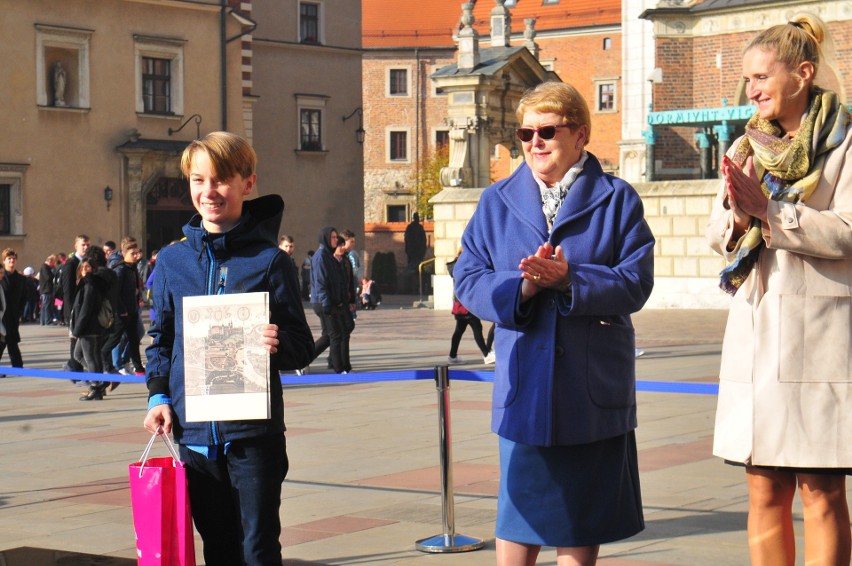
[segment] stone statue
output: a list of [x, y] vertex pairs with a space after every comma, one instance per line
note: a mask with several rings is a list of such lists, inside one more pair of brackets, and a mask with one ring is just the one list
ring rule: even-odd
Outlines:
[[54, 104], [57, 107], [65, 107], [66, 72], [60, 61], [56, 62], [53, 69]]
[[419, 221], [419, 214], [414, 211], [411, 223], [407, 225], [404, 235], [405, 250], [408, 261], [408, 267], [416, 270], [419, 264], [424, 259], [427, 247], [427, 240], [425, 230]]

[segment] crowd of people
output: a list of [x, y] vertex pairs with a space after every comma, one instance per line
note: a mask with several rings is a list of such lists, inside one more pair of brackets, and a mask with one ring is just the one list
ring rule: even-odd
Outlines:
[[[155, 266], [156, 251], [149, 260], [144, 260], [138, 242], [132, 237], [123, 238], [119, 247], [111, 240], [100, 246], [92, 246], [88, 235], [80, 234], [75, 239], [73, 251], [50, 254], [37, 271], [28, 265], [21, 274], [17, 268], [17, 252], [9, 247], [2, 251], [3, 266], [0, 270], [0, 307], [2, 311], [2, 324], [0, 328], [0, 358], [7, 349], [12, 367], [24, 367], [20, 345], [20, 323], [37, 323], [43, 326], [65, 326], [69, 333], [69, 356], [64, 366], [66, 370], [102, 374], [145, 374], [138, 344], [145, 332], [140, 310], [147, 304], [149, 293], [143, 281]], [[106, 392], [117, 387], [118, 383], [105, 376], [103, 380], [84, 380], [89, 390], [80, 400], [101, 400]]]

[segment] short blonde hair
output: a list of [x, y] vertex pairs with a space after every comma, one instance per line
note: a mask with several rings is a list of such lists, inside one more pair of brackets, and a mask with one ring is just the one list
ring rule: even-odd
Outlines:
[[588, 144], [591, 133], [591, 124], [589, 108], [585, 100], [576, 88], [569, 84], [560, 82], [549, 81], [541, 83], [532, 89], [526, 91], [520, 101], [516, 112], [516, 116], [519, 123], [523, 123], [523, 117], [526, 112], [531, 111], [542, 113], [554, 113], [562, 116], [564, 124], [575, 130], [582, 126], [587, 126], [588, 131], [583, 143]]
[[824, 22], [818, 16], [805, 12], [794, 15], [787, 23], [773, 26], [754, 37], [744, 49], [744, 53], [752, 49], [757, 48], [775, 53], [779, 61], [793, 71], [794, 76], [803, 79], [794, 71], [802, 62], [810, 62], [814, 68], [815, 77], [823, 58], [823, 50], [822, 45], [828, 38], [828, 31]]
[[219, 131], [210, 133], [190, 143], [185, 149], [181, 157], [181, 170], [187, 178], [190, 174], [193, 155], [198, 151], [204, 151], [209, 157], [216, 176], [220, 179], [229, 179], [238, 174], [244, 179], [250, 177], [256, 172], [257, 158], [255, 151], [246, 139], [230, 132]]
[[13, 257], [17, 259], [18, 256], [16, 251], [12, 248], [5, 248], [2, 252], [2, 260], [4, 260], [9, 257]]

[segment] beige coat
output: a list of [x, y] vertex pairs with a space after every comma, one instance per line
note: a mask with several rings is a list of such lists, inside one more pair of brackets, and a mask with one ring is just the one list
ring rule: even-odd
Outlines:
[[[852, 467], [852, 264], [852, 129], [841, 146], [828, 154], [818, 187], [805, 204], [769, 202], [769, 226], [764, 228], [765, 247], [755, 268], [732, 299], [723, 345], [713, 454], [728, 460], [757, 465], [808, 467]], [[732, 234], [732, 214], [722, 206], [723, 188], [717, 197], [707, 229], [707, 239], [713, 249], [731, 261], [733, 254], [727, 250]]]

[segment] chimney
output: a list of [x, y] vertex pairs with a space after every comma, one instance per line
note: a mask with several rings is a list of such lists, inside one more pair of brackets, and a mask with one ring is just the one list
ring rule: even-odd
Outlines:
[[479, 43], [478, 33], [472, 26], [474, 19], [472, 12], [474, 6], [474, 2], [466, 2], [462, 4], [463, 14], [461, 20], [464, 27], [458, 34], [459, 49], [458, 62], [458, 71], [471, 71], [478, 66], [480, 62]]

